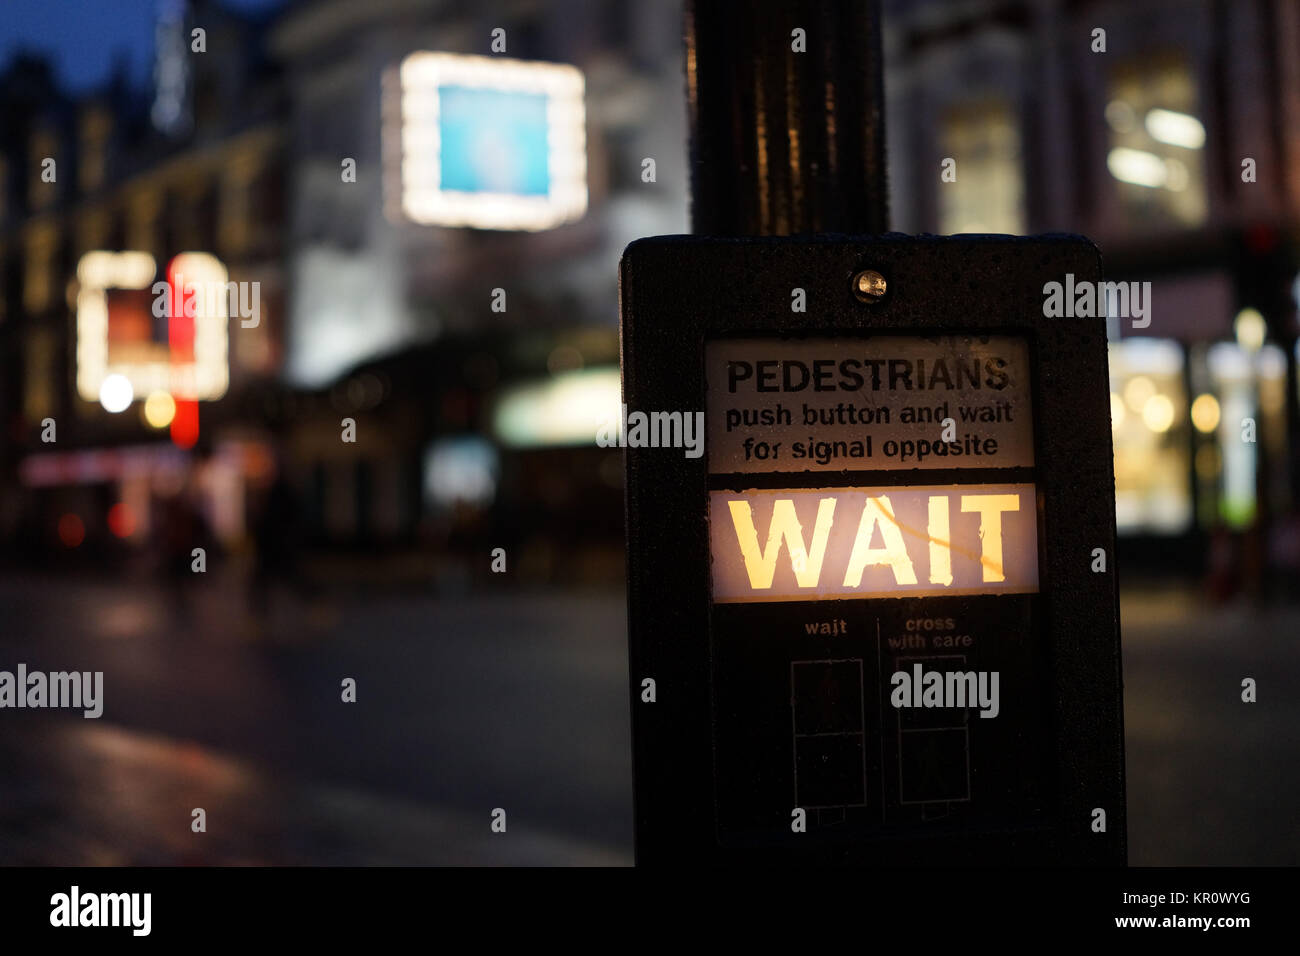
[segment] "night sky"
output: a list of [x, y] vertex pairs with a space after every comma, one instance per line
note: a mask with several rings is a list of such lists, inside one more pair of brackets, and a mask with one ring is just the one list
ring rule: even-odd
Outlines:
[[[138, 83], [145, 83], [150, 76], [153, 48], [153, 21], [161, 0], [0, 0], [0, 67], [7, 66], [15, 52], [24, 48], [48, 54], [53, 61], [58, 79], [72, 92], [81, 92], [99, 85], [108, 78], [115, 55], [124, 50], [129, 57], [132, 78]], [[225, 6], [238, 10], [261, 11], [282, 5], [285, 0], [224, 0]]]

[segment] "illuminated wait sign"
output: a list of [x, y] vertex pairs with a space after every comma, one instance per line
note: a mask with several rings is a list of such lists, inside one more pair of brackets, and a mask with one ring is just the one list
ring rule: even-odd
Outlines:
[[718, 603], [1037, 592], [1038, 586], [1036, 498], [1033, 484], [975, 485], [716, 491], [710, 493], [713, 600]]

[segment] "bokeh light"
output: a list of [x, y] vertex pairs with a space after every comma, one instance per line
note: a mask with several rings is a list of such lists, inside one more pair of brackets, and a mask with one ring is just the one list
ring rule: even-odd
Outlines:
[[120, 502], [113, 505], [108, 511], [107, 522], [110, 530], [117, 538], [128, 538], [133, 534], [136, 526], [135, 516], [125, 503]]
[[1199, 395], [1194, 401], [1191, 407], [1191, 415], [1192, 421], [1197, 430], [1204, 433], [1211, 433], [1217, 428], [1221, 416], [1219, 403], [1215, 397], [1207, 393]]
[[176, 410], [175, 401], [169, 393], [162, 391], [154, 391], [146, 398], [143, 408], [143, 415], [147, 424], [152, 428], [161, 429], [168, 427], [175, 416]]
[[62, 543], [69, 548], [76, 548], [84, 541], [85, 533], [84, 522], [74, 513], [65, 513], [58, 521], [58, 535]]
[[1175, 416], [1173, 404], [1167, 396], [1157, 394], [1151, 396], [1142, 407], [1142, 418], [1145, 425], [1154, 432], [1161, 433], [1166, 431], [1172, 426]]
[[134, 391], [131, 382], [123, 375], [115, 373], [106, 376], [101, 384], [99, 396], [100, 403], [105, 410], [111, 413], [119, 413], [128, 408], [134, 399]]

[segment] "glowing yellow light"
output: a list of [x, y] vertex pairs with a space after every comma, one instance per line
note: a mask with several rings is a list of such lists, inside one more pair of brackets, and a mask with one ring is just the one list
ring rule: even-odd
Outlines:
[[1142, 418], [1145, 425], [1154, 432], [1162, 433], [1168, 430], [1172, 425], [1175, 417], [1173, 404], [1169, 398], [1163, 395], [1156, 394], [1151, 396], [1142, 407]]
[[1151, 397], [1156, 394], [1157, 389], [1153, 382], [1148, 377], [1139, 375], [1132, 378], [1126, 385], [1124, 391], [1124, 398], [1130, 408], [1136, 412], [1141, 412]]
[[1111, 391], [1110, 396], [1110, 406], [1112, 430], [1118, 430], [1122, 425], [1126, 416], [1126, 411], [1122, 398], [1117, 394]]
[[1191, 407], [1191, 419], [1197, 430], [1206, 433], [1212, 433], [1217, 427], [1220, 420], [1220, 406], [1215, 397], [1207, 393], [1198, 396], [1194, 401]]
[[1260, 312], [1252, 308], [1242, 309], [1234, 321], [1234, 328], [1235, 336], [1239, 345], [1248, 352], [1256, 352], [1263, 346], [1267, 333], [1267, 324]]
[[710, 529], [714, 600], [721, 603], [762, 601], [839, 599], [847, 595], [895, 596], [903, 592], [914, 594], [1031, 593], [1038, 590], [1034, 486], [1020, 485], [921, 486], [902, 488], [776, 489], [710, 492]]
[[1165, 186], [1168, 174], [1166, 165], [1160, 157], [1150, 152], [1123, 147], [1116, 147], [1109, 152], [1107, 158], [1107, 167], [1113, 177], [1122, 181], [1149, 188], [1156, 188]]
[[116, 253], [105, 251], [92, 251], [84, 254], [79, 261], [77, 269], [77, 278], [82, 285], [94, 288], [143, 288], [152, 281], [156, 271], [155, 259], [147, 252], [131, 251]]
[[1146, 115], [1144, 124], [1149, 135], [1160, 142], [1188, 149], [1201, 149], [1205, 141], [1205, 130], [1203, 124], [1195, 117], [1185, 113], [1162, 109], [1152, 109]]
[[156, 429], [160, 429], [168, 427], [174, 418], [176, 409], [174, 400], [169, 393], [162, 391], [154, 391], [148, 395], [144, 404], [143, 413], [147, 424]]

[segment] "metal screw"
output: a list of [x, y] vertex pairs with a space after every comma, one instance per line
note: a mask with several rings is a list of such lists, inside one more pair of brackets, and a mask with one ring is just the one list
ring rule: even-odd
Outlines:
[[883, 275], [873, 270], [863, 270], [855, 275], [853, 281], [853, 289], [859, 299], [868, 302], [878, 302], [883, 298], [887, 290], [887, 283]]

